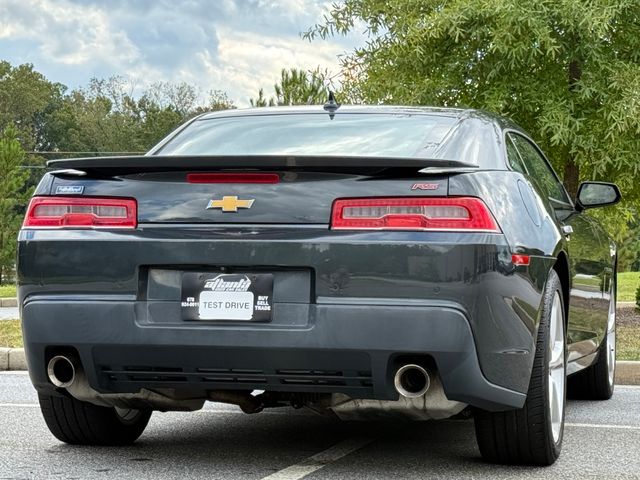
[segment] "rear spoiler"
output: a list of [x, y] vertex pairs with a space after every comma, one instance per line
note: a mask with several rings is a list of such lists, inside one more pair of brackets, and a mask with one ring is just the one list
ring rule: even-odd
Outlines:
[[112, 175], [119, 174], [151, 172], [197, 170], [235, 170], [239, 169], [278, 170], [294, 169], [340, 171], [367, 170], [406, 169], [419, 170], [433, 168], [440, 170], [459, 169], [475, 169], [478, 165], [452, 160], [430, 159], [406, 157], [319, 156], [260, 155], [256, 156], [212, 156], [147, 155], [141, 156], [98, 157], [52, 160], [46, 163], [48, 167], [59, 169], [71, 169], [80, 172]]

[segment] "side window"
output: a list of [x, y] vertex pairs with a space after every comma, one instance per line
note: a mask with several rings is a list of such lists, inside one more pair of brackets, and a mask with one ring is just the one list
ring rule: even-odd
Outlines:
[[565, 191], [547, 162], [534, 145], [528, 139], [516, 134], [508, 134], [520, 154], [520, 156], [532, 180], [547, 194], [549, 198], [565, 203], [570, 203]]
[[511, 138], [511, 135], [506, 135], [505, 141], [506, 145], [507, 159], [512, 169], [525, 175], [529, 174], [528, 173], [516, 148]]

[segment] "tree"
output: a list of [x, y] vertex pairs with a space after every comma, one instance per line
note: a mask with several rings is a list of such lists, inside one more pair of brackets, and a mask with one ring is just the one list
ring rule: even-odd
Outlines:
[[[133, 97], [134, 85], [121, 77], [112, 77], [108, 79], [91, 79], [87, 88], [81, 88], [68, 93], [56, 108], [46, 118], [46, 135], [50, 142], [53, 150], [80, 152], [141, 152], [145, 150], [140, 140], [139, 129], [141, 121], [139, 107]], [[143, 96], [140, 101], [144, 104], [151, 103]]]
[[306, 105], [317, 104], [323, 104], [327, 98], [327, 90], [325, 87], [324, 78], [318, 70], [307, 72], [293, 68], [291, 69], [282, 69], [279, 82], [274, 85], [275, 96], [268, 99], [264, 96], [264, 90], [260, 89], [257, 99], [250, 99], [251, 105], [255, 107], [274, 106]]
[[251, 98], [250, 101], [251, 106], [255, 108], [260, 107], [267, 107], [267, 106], [271, 107], [276, 105], [275, 99], [272, 97], [268, 99], [264, 96], [264, 89], [260, 87], [257, 99]]
[[28, 176], [27, 172], [20, 168], [25, 159], [25, 154], [18, 139], [18, 129], [10, 124], [4, 130], [0, 138], [0, 283], [12, 280], [15, 266], [17, 233], [20, 226], [28, 196], [25, 186]]
[[14, 67], [6, 61], [0, 61], [0, 132], [10, 124], [17, 130], [20, 141], [25, 150], [47, 148], [47, 141], [43, 132], [44, 126], [44, 117], [55, 105], [63, 95], [65, 88], [62, 84], [50, 82], [41, 74], [33, 69], [32, 64], [25, 64]]
[[640, 270], [640, 223], [632, 223], [629, 229], [620, 236], [618, 243], [618, 271], [636, 271]]
[[[640, 3], [636, 0], [616, 0], [587, 2], [575, 0], [525, 2], [517, 0], [346, 0], [334, 6], [322, 24], [315, 26], [305, 34], [308, 39], [346, 33], [365, 24], [371, 38], [366, 44], [343, 57], [342, 64], [348, 90], [355, 96], [372, 103], [419, 104], [483, 108], [509, 116], [532, 134], [564, 177], [565, 186], [574, 196], [580, 179], [615, 179], [621, 184], [624, 194], [638, 202], [640, 190], [635, 180], [640, 172], [638, 157], [640, 149]], [[623, 222], [629, 219], [631, 202], [626, 202], [626, 215], [618, 218]]]
[[216, 111], [227, 110], [236, 108], [232, 100], [228, 97], [227, 93], [221, 90], [210, 90], [209, 95], [208, 102], [206, 106], [206, 111]]
[[229, 98], [227, 93], [221, 90], [210, 90], [207, 104], [196, 107], [193, 111], [189, 112], [188, 118], [204, 113], [225, 110], [234, 109], [236, 108], [232, 100]]
[[78, 89], [65, 96], [56, 109], [47, 116], [47, 137], [57, 150], [80, 152], [115, 152], [134, 153], [145, 152], [189, 118], [204, 112], [233, 108], [233, 103], [222, 90], [210, 90], [207, 103], [202, 103], [200, 91], [195, 87], [185, 83], [158, 82], [153, 84], [138, 97], [134, 95], [135, 85], [125, 78], [116, 76], [108, 79], [92, 79], [87, 88]]
[[164, 82], [157, 82], [153, 84], [144, 92], [143, 96], [147, 98], [148, 102], [152, 104], [159, 109], [173, 109], [185, 119], [198, 105], [198, 101], [199, 93], [197, 88], [185, 82], [176, 83]]
[[293, 68], [289, 70], [282, 69], [279, 83], [275, 84], [274, 88], [276, 96], [276, 101], [278, 105], [300, 105], [323, 104], [327, 98], [327, 92], [321, 79], [313, 72], [309, 73]]

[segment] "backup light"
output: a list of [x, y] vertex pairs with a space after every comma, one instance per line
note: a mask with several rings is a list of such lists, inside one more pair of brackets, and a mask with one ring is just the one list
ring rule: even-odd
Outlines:
[[134, 229], [137, 225], [137, 203], [135, 199], [125, 198], [81, 197], [46, 197], [33, 197], [29, 204], [22, 228], [105, 228]]
[[467, 231], [500, 233], [500, 228], [486, 205], [482, 200], [472, 197], [396, 197], [392, 198], [379, 198], [339, 199], [334, 202], [330, 227], [335, 230], [405, 230], [428, 231]]

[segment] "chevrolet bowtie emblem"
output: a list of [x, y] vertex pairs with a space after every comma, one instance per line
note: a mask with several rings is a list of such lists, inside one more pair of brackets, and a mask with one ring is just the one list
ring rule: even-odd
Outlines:
[[220, 209], [224, 212], [237, 212], [239, 208], [251, 208], [255, 200], [254, 199], [244, 200], [239, 200], [237, 196], [223, 196], [222, 200], [210, 200], [206, 208], [209, 209]]

